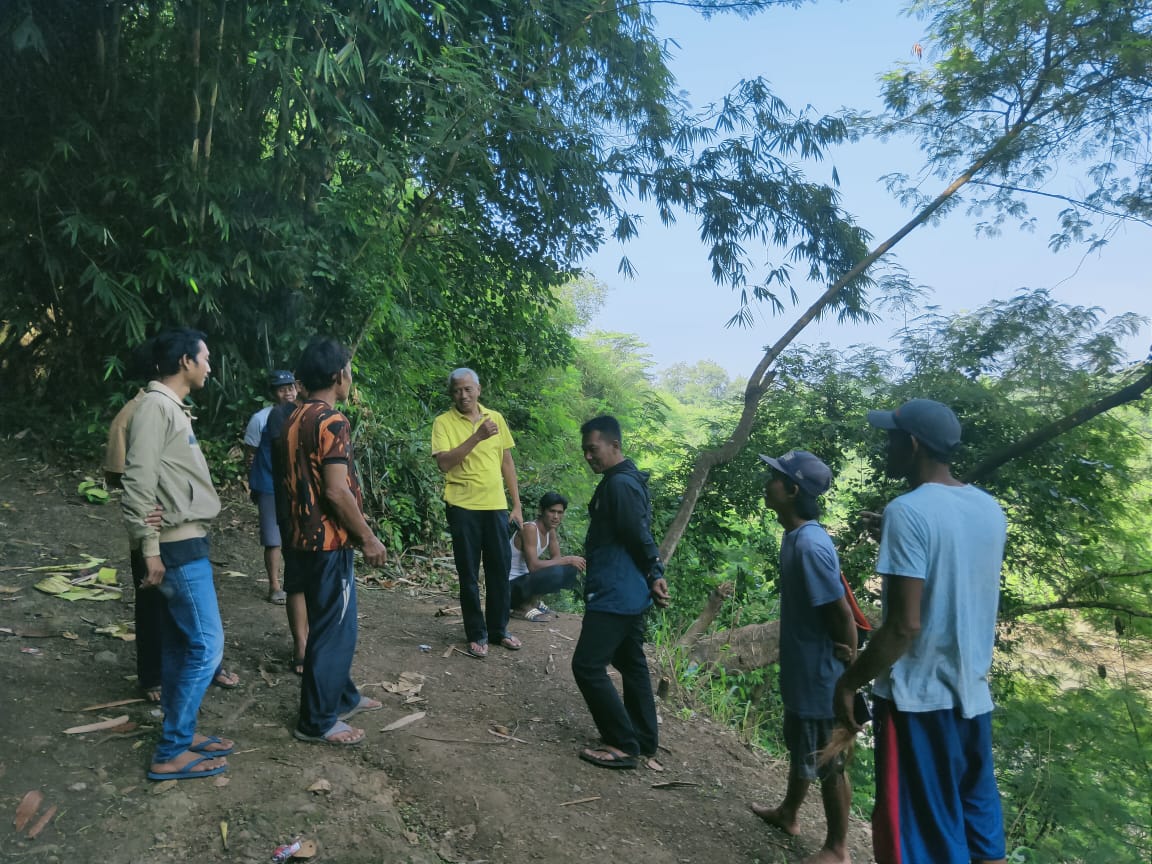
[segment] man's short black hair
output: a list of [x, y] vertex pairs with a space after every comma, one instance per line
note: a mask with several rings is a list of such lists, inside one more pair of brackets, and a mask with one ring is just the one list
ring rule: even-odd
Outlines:
[[200, 343], [206, 343], [206, 336], [203, 332], [189, 328], [170, 328], [159, 333], [152, 341], [152, 365], [158, 378], [175, 375], [180, 371], [182, 359], [186, 357], [193, 360], [198, 356]]
[[331, 387], [335, 375], [346, 367], [351, 358], [351, 351], [335, 339], [324, 337], [315, 337], [304, 350], [296, 367], [296, 373], [310, 393]]
[[617, 419], [610, 415], [600, 415], [585, 422], [580, 429], [581, 435], [585, 436], [592, 432], [598, 432], [604, 440], [613, 441], [622, 444], [622, 433], [620, 425]]
[[553, 507], [559, 504], [566, 510], [568, 507], [568, 498], [557, 492], [551, 491], [544, 494], [539, 501], [539, 513], [543, 513]]
[[142, 343], [132, 350], [124, 369], [124, 375], [126, 380], [134, 383], [150, 381], [157, 376], [156, 368], [153, 353], [156, 337], [152, 337]]

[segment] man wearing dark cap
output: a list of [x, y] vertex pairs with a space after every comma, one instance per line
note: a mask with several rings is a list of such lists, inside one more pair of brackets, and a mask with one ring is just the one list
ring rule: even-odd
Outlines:
[[873, 846], [877, 864], [1003, 862], [1006, 854], [1001, 804], [993, 771], [991, 740], [992, 701], [988, 681], [992, 659], [1006, 527], [1004, 512], [990, 495], [951, 476], [950, 463], [961, 439], [961, 425], [952, 410], [935, 400], [915, 399], [892, 411], [870, 411], [869, 424], [888, 431], [887, 474], [908, 479], [911, 491], [894, 499], [885, 509], [877, 570], [883, 580], [884, 622], [835, 687], [836, 720], [853, 729], [853, 693], [874, 679], [877, 801], [873, 814]]
[[281, 552], [281, 538], [277, 521], [273, 484], [270, 443], [262, 446], [262, 436], [270, 414], [275, 406], [294, 404], [296, 397], [296, 379], [292, 372], [285, 370], [273, 370], [266, 381], [275, 403], [253, 414], [247, 426], [243, 441], [245, 446], [251, 498], [258, 507], [261, 543], [264, 548], [264, 559], [269, 585], [268, 601], [283, 605], [286, 601], [286, 593], [280, 586]]
[[819, 779], [827, 826], [826, 839], [817, 855], [807, 858], [803, 864], [845, 864], [850, 860], [846, 846], [851, 794], [842, 756], [818, 767], [816, 754], [828, 744], [835, 728], [833, 698], [836, 683], [845, 667], [836, 650], [853, 657], [857, 644], [856, 624], [841, 581], [839, 560], [831, 539], [818, 520], [821, 512], [818, 498], [830, 488], [832, 473], [825, 463], [808, 451], [794, 450], [776, 458], [761, 455], [760, 459], [770, 467], [764, 490], [765, 501], [785, 530], [781, 543], [779, 568], [780, 616], [779, 683], [784, 710], [784, 737], [791, 760], [784, 801], [775, 809], [754, 803], [750, 809], [766, 822], [792, 835], [799, 834], [798, 813], [813, 780]]

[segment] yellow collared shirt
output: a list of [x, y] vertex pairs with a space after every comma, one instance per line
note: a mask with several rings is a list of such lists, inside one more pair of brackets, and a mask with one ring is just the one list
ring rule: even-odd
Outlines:
[[445, 474], [444, 500], [449, 504], [471, 510], [504, 510], [508, 508], [501, 469], [504, 451], [512, 449], [515, 445], [505, 420], [499, 412], [478, 405], [481, 419], [474, 422], [453, 408], [435, 418], [432, 431], [432, 454], [446, 452], [462, 444], [486, 418], [493, 420], [499, 429], [498, 434], [482, 441], [457, 465]]

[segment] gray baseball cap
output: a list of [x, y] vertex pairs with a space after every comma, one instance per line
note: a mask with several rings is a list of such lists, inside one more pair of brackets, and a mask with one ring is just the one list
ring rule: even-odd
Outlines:
[[930, 449], [942, 455], [949, 455], [961, 442], [961, 424], [953, 411], [942, 403], [927, 399], [912, 399], [893, 411], [873, 410], [868, 412], [867, 418], [870, 425], [887, 430], [899, 429], [913, 436]]
[[832, 480], [832, 472], [826, 464], [812, 453], [801, 450], [792, 450], [777, 458], [770, 457], [762, 454], [759, 457], [761, 461], [788, 477], [807, 493], [816, 496], [823, 495], [830, 487]]

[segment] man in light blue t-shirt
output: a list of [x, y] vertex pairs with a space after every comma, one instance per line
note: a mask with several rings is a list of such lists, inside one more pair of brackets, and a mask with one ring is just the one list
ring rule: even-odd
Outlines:
[[876, 803], [873, 815], [873, 845], [877, 864], [962, 864], [1005, 861], [1005, 841], [1000, 801], [993, 770], [991, 744], [991, 697], [988, 680], [992, 659], [1006, 527], [1004, 512], [991, 496], [952, 477], [950, 462], [961, 441], [961, 425], [952, 410], [938, 402], [917, 398], [892, 411], [870, 411], [868, 422], [889, 432], [886, 473], [907, 479], [912, 489], [885, 508], [877, 570], [883, 580], [884, 623], [835, 687], [836, 720], [852, 728], [853, 693], [873, 678], [876, 701]]

